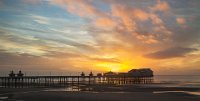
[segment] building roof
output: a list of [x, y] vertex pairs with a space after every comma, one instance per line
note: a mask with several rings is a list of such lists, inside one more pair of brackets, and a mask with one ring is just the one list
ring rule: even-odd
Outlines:
[[142, 77], [152, 77], [153, 75], [153, 71], [149, 68], [144, 68], [140, 69], [133, 69], [128, 72], [129, 76], [133, 76]]

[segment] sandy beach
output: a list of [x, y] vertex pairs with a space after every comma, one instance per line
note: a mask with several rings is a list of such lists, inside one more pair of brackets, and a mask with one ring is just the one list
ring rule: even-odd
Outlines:
[[[160, 87], [155, 88], [149, 87], [127, 86], [118, 86], [110, 87], [106, 85], [106, 86], [102, 87], [104, 91], [99, 91], [98, 89], [91, 91], [66, 91], [66, 89], [60, 88], [55, 89], [51, 88], [52, 89], [46, 88], [18, 88], [13, 89], [5, 88], [1, 88], [0, 91], [1, 92], [0, 96], [1, 100], [0, 101], [135, 101], [164, 101], [192, 101], [198, 101], [200, 100], [200, 96], [187, 93], [186, 92], [186, 91], [191, 92], [199, 91], [200, 90], [196, 88], [192, 88], [168, 87]], [[165, 92], [167, 91], [172, 91], [170, 92]]]
[[176, 95], [170, 94], [156, 94], [149, 92], [130, 92], [126, 93], [122, 92], [117, 92], [113, 93], [109, 92], [99, 92], [101, 93], [93, 92], [71, 92], [57, 91], [53, 91], [49, 92], [41, 91], [43, 92], [24, 93], [17, 94], [13, 96], [13, 99], [15, 99], [27, 101], [134, 101], [132, 100], [139, 101], [147, 101], [145, 100], [152, 101], [174, 101], [172, 100], [179, 101], [199, 101], [199, 97], [189, 96], [188, 96], [181, 94]]

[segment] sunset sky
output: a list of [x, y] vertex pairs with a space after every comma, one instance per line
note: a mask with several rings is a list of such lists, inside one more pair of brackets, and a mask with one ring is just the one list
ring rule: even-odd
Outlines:
[[200, 0], [0, 0], [0, 73], [7, 72], [14, 70], [16, 71], [20, 69], [29, 72], [61, 72], [76, 73], [84, 71], [85, 72], [104, 72], [109, 71], [120, 72], [124, 72], [134, 68], [149, 68], [153, 69], [155, 74], [172, 75], [191, 75], [200, 74]]

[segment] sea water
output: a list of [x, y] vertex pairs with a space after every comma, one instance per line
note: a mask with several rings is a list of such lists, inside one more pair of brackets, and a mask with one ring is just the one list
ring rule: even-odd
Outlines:
[[[191, 88], [200, 89], [200, 75], [155, 75], [154, 78], [154, 84], [151, 84], [147, 86], [154, 87], [178, 87]], [[155, 91], [152, 93], [183, 93], [187, 94], [200, 96], [200, 91], [196, 90], [198, 91]]]
[[187, 87], [191, 87], [200, 88], [200, 75], [155, 75], [154, 78], [154, 82], [160, 84], [170, 85], [172, 86]]

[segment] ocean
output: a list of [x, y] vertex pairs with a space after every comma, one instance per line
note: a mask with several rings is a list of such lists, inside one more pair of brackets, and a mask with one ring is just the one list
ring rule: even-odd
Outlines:
[[168, 86], [173, 87], [171, 86], [180, 87], [195, 87], [200, 88], [200, 75], [155, 75], [154, 78], [154, 83], [162, 84], [162, 86]]
[[[191, 88], [200, 89], [200, 75], [155, 75], [154, 78], [154, 84], [150, 85], [147, 86], [156, 87], [178, 87]], [[194, 92], [188, 91], [156, 91], [152, 93], [184, 93], [193, 95], [197, 95], [200, 96], [200, 91], [196, 90], [198, 91], [192, 91]]]

